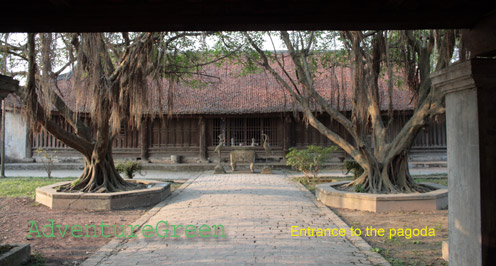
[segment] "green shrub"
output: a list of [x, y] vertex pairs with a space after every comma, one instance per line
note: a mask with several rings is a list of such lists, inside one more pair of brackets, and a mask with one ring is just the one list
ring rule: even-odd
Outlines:
[[327, 159], [328, 155], [337, 150], [337, 146], [324, 147], [311, 145], [303, 150], [299, 150], [293, 147], [289, 149], [289, 152], [286, 156], [286, 164], [293, 167], [299, 171], [303, 172], [308, 183], [312, 182], [309, 176], [313, 176], [313, 181], [317, 180], [317, 175], [320, 168], [326, 159]]
[[141, 170], [142, 168], [141, 164], [139, 162], [131, 161], [126, 161], [128, 162], [121, 163], [117, 163], [116, 168], [116, 170], [120, 173], [124, 173], [125, 175], [128, 179], [132, 179], [137, 171]]
[[357, 184], [354, 189], [355, 192], [360, 193], [365, 193], [365, 190], [361, 184]]
[[362, 175], [364, 171], [364, 170], [360, 165], [360, 164], [353, 160], [345, 160], [344, 163], [344, 167], [346, 171], [346, 175], [347, 174], [351, 171], [353, 173], [354, 179], [355, 179]]
[[40, 156], [40, 159], [47, 173], [47, 175], [49, 179], [51, 178], [51, 174], [54, 167], [55, 158], [58, 156], [56, 156], [56, 152], [55, 150], [53, 151], [44, 150], [41, 148], [39, 148], [34, 151]]

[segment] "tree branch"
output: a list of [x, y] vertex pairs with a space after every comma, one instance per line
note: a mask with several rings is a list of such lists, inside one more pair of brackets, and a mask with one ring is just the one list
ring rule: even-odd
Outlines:
[[28, 35], [28, 73], [27, 84], [25, 88], [19, 88], [18, 93], [25, 102], [29, 112], [34, 120], [45, 127], [45, 129], [57, 138], [69, 146], [79, 151], [84, 155], [90, 155], [92, 150], [93, 144], [88, 141], [87, 140], [67, 131], [58, 125], [45, 111], [39, 102], [36, 91], [35, 78], [36, 71], [35, 54], [35, 47], [34, 34], [30, 33]]
[[[300, 103], [303, 109], [304, 113], [308, 120], [311, 125], [341, 148], [356, 160], [363, 163], [363, 158], [359, 151], [343, 138], [331, 130], [319, 121], [312, 112], [307, 100], [293, 91], [290, 85], [271, 67], [265, 54], [254, 42], [247, 33], [244, 33], [247, 38], [254, 49], [259, 53], [262, 58], [263, 62], [262, 64], [290, 94], [295, 99]], [[347, 121], [348, 125], [352, 124], [341, 114], [331, 107], [338, 115], [338, 117], [343, 118]], [[285, 40], [289, 41], [289, 34], [282, 38], [288, 38]], [[292, 44], [288, 48], [292, 48]]]

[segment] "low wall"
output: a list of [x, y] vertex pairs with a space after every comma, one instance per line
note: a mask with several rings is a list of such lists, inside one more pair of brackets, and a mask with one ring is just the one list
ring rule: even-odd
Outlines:
[[141, 180], [126, 180], [130, 182], [137, 182], [152, 186], [149, 188], [129, 191], [106, 193], [89, 193], [77, 192], [73, 193], [65, 192], [57, 192], [57, 187], [71, 182], [61, 182], [42, 187], [36, 189], [36, 201], [52, 209], [65, 209], [88, 210], [113, 210], [144, 207], [155, 205], [165, 199], [170, 193], [170, 183], [157, 181]]
[[388, 194], [377, 194], [361, 193], [342, 191], [333, 188], [347, 183], [351, 181], [341, 181], [317, 185], [315, 192], [317, 199], [326, 205], [331, 207], [340, 208], [353, 209], [374, 212], [410, 211], [430, 211], [444, 209], [448, 207], [448, 191], [446, 187], [437, 184], [427, 183], [421, 183], [436, 190], [425, 193], [410, 193]]
[[30, 254], [31, 249], [29, 244], [17, 244], [19, 245], [14, 244], [12, 249], [0, 255], [0, 266], [12, 266], [23, 265], [29, 260]]

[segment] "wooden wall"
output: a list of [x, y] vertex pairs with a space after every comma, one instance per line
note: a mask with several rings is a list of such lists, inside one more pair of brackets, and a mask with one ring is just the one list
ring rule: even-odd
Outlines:
[[[203, 116], [205, 126], [200, 126], [200, 117], [192, 115], [167, 119], [156, 119], [149, 121], [140, 130], [123, 125], [118, 135], [113, 141], [113, 151], [117, 158], [122, 157], [133, 159], [144, 157], [159, 161], [168, 160], [173, 153], [187, 157], [200, 158], [200, 141], [201, 129], [205, 130], [204, 158], [217, 158], [213, 151], [218, 143], [218, 134], [226, 133], [226, 146], [224, 152], [226, 157], [230, 149], [231, 138], [235, 138], [235, 145], [243, 144], [247, 145], [251, 144], [251, 139], [255, 137], [255, 142], [259, 145], [260, 153], [263, 153], [261, 135], [262, 131], [268, 135], [271, 146], [276, 156], [282, 156], [291, 147], [304, 147], [308, 145], [333, 145], [330, 141], [311, 126], [307, 126], [303, 121], [296, 121], [291, 114], [262, 114], [256, 115]], [[444, 116], [441, 116], [420, 132], [413, 145], [412, 150], [446, 149], [446, 128]], [[43, 130], [37, 134], [33, 134], [32, 148], [54, 149], [68, 152], [72, 150], [51, 135]], [[390, 139], [397, 133], [410, 117], [409, 113], [397, 113], [390, 124]], [[318, 118], [325, 124], [330, 125], [338, 131], [345, 132], [336, 122], [331, 122], [328, 116], [322, 116]], [[61, 125], [70, 130], [70, 128], [66, 123], [59, 119]]]
[[198, 147], [198, 118], [173, 118], [171, 119], [154, 119], [151, 123], [151, 129], [149, 141], [151, 148], [170, 147]]

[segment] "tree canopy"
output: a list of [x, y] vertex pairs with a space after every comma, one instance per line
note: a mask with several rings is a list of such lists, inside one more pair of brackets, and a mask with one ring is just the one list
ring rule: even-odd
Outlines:
[[[171, 114], [174, 95], [169, 95], [169, 110], [161, 110], [161, 88], [165, 78], [171, 87], [180, 80], [188, 80], [192, 85], [201, 83], [204, 76], [209, 76], [203, 70], [204, 66], [211, 63], [244, 64], [244, 75], [257, 71], [265, 71], [271, 74], [301, 107], [305, 121], [341, 148], [366, 170], [349, 186], [362, 186], [366, 192], [410, 192], [424, 190], [413, 182], [408, 170], [408, 152], [418, 132], [438, 115], [444, 112], [443, 97], [431, 84], [429, 75], [434, 70], [443, 68], [452, 63], [454, 51], [458, 50], [458, 59], [464, 60], [466, 54], [459, 41], [459, 32], [452, 30], [418, 30], [414, 31], [357, 31], [331, 32], [321, 31], [235, 32], [83, 33], [44, 33], [27, 35], [27, 41], [16, 41], [8, 34], [0, 35], [0, 53], [3, 72], [26, 76], [26, 86], [19, 91], [28, 117], [35, 130], [41, 127], [83, 155], [86, 166], [79, 180], [64, 189], [101, 192], [121, 190], [130, 186], [115, 172], [111, 143], [123, 123], [139, 127], [145, 116], [149, 117]], [[335, 75], [338, 67], [352, 69], [352, 111], [350, 116], [327, 101], [315, 88], [315, 78], [319, 70], [326, 69]], [[393, 87], [403, 83], [413, 94], [414, 114], [393, 139], [387, 138], [392, 118]], [[318, 106], [345, 129], [344, 135], [323, 124], [312, 110], [313, 104]], [[64, 101], [58, 80], [63, 75], [70, 76], [75, 103], [69, 104]], [[379, 98], [379, 82], [387, 79], [388, 97], [384, 99]], [[57, 112], [71, 128], [66, 129], [53, 119], [52, 111]], [[385, 114], [380, 110], [381, 101], [388, 101], [389, 111]], [[285, 45], [285, 51], [279, 51], [275, 44], [275, 37]], [[272, 43], [272, 50], [262, 49], [266, 38]], [[284, 64], [287, 57], [292, 61], [291, 67]], [[27, 61], [27, 70], [18, 67]], [[328, 84], [328, 90], [336, 89], [332, 84]], [[174, 94], [173, 87], [167, 93]]]
[[[458, 34], [455, 30], [423, 30], [421, 31], [392, 31], [296, 32], [280, 31], [277, 36], [283, 41], [295, 68], [288, 69], [284, 64], [283, 54], [276, 51], [268, 52], [260, 48], [259, 36], [248, 32], [243, 33], [244, 39], [237, 36], [226, 35], [225, 39], [232, 40], [228, 46], [244, 45], [252, 50], [244, 54], [254, 63], [268, 71], [302, 107], [306, 121], [352, 157], [366, 171], [358, 178], [347, 186], [360, 186], [362, 190], [374, 193], [409, 192], [426, 190], [413, 182], [408, 169], [408, 152], [419, 131], [438, 115], [444, 112], [443, 98], [441, 92], [431, 86], [430, 76], [431, 70], [445, 68], [452, 60]], [[353, 98], [351, 116], [347, 116], [318, 93], [315, 87], [316, 64], [323, 64], [325, 68], [332, 68], [336, 66], [349, 66], [352, 70], [353, 82], [352, 86]], [[396, 136], [391, 141], [387, 138], [391, 118], [392, 94], [394, 83], [397, 78], [395, 74], [401, 73], [408, 88], [414, 94], [414, 113]], [[321, 122], [312, 111], [311, 104], [316, 104], [345, 129], [345, 133], [340, 133]], [[388, 76], [388, 84], [390, 112], [386, 115], [381, 112], [378, 80], [383, 76]], [[336, 47], [337, 43], [343, 46], [337, 51], [325, 47]], [[464, 51], [460, 48], [460, 59], [464, 58]], [[351, 135], [351, 141], [346, 137]], [[253, 56], [253, 50], [257, 55]], [[272, 62], [276, 62], [276, 68]]]
[[[182, 78], [195, 76], [197, 80], [203, 75], [202, 66], [218, 60], [208, 52], [203, 40], [210, 32], [140, 33], [80, 33], [66, 34], [44, 33], [27, 35], [27, 44], [13, 45], [4, 40], [1, 46], [6, 52], [2, 58], [14, 57], [28, 62], [26, 74], [26, 86], [21, 88], [18, 93], [22, 99], [27, 116], [35, 130], [42, 127], [69, 146], [82, 154], [85, 160], [85, 168], [80, 178], [64, 190], [107, 192], [127, 189], [133, 186], [121, 179], [114, 166], [111, 143], [123, 123], [132, 126], [139, 127], [145, 113], [149, 116], [164, 115], [164, 111], [153, 107], [152, 100], [160, 97], [162, 81], [166, 79], [172, 84]], [[64, 101], [58, 80], [61, 75], [66, 69], [70, 69], [71, 83], [75, 103], [69, 104]], [[65, 128], [56, 121], [52, 115], [55, 110], [71, 128]], [[149, 92], [154, 83], [157, 89], [155, 94]], [[84, 109], [90, 112], [80, 112], [82, 105]]]

